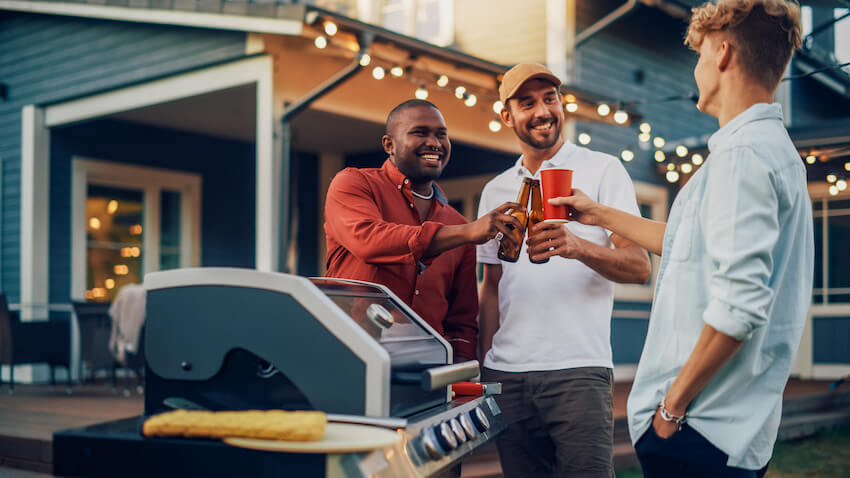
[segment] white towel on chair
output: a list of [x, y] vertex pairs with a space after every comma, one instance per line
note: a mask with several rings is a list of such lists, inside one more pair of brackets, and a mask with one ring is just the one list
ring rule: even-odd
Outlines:
[[109, 349], [118, 362], [126, 365], [126, 352], [137, 352], [140, 332], [145, 320], [146, 296], [144, 286], [137, 284], [130, 284], [121, 288], [115, 300], [110, 307], [109, 314], [112, 319], [112, 330], [110, 338]]

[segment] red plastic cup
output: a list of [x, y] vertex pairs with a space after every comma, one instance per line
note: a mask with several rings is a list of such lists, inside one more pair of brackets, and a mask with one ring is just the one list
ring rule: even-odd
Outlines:
[[564, 223], [569, 222], [569, 208], [566, 206], [557, 206], [549, 203], [549, 199], [571, 196], [573, 191], [571, 187], [573, 170], [552, 168], [541, 170], [541, 189], [543, 201], [544, 217], [544, 222], [549, 223]]

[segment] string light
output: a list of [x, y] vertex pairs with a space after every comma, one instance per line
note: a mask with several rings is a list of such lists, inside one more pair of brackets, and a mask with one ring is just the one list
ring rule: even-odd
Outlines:
[[490, 121], [488, 126], [489, 126], [490, 131], [495, 132], [493, 133], [500, 131], [502, 126], [500, 121], [494, 119]]
[[653, 143], [656, 148], [661, 148], [666, 144], [665, 140], [661, 137], [656, 137], [653, 139]]
[[468, 94], [465, 99], [464, 104], [469, 107], [473, 107], [477, 103], [477, 99], [476, 95], [472, 94]]
[[579, 134], [578, 139], [579, 143], [583, 145], [588, 145], [591, 141], [591, 136], [587, 133], [583, 133]]
[[574, 102], [568, 102], [566, 105], [566, 110], [571, 113], [575, 113], [578, 109], [578, 104]]
[[371, 62], [371, 56], [367, 53], [365, 53], [361, 55], [360, 60], [360, 65], [364, 67], [369, 65]]
[[329, 36], [333, 36], [338, 32], [338, 28], [336, 24], [335, 23], [330, 21], [326, 21], [324, 24], [324, 29], [325, 33]]
[[503, 103], [502, 102], [497, 100], [493, 103], [493, 107], [492, 108], [494, 112], [494, 113], [499, 114], [504, 107]]
[[449, 80], [448, 76], [444, 75], [440, 75], [437, 80], [437, 85], [442, 88], [447, 86], [449, 82]]
[[666, 172], [666, 180], [671, 183], [674, 183], [678, 181], [680, 176], [678, 172], [674, 170]]
[[675, 164], [671, 162], [672, 163], [668, 163], [666, 166], [667, 171], [673, 171], [676, 169], [676, 165]]
[[837, 176], [834, 174], [828, 174], [826, 177], [827, 182], [831, 183], [835, 183], [837, 179]]
[[649, 134], [651, 131], [651, 126], [648, 122], [644, 122], [640, 124], [639, 128], [641, 132], [642, 133]]
[[621, 157], [623, 161], [628, 162], [632, 161], [634, 158], [634, 153], [630, 150], [626, 149], [621, 152]]
[[89, 227], [92, 229], [96, 230], [100, 229], [101, 225], [101, 221], [96, 217], [91, 217], [89, 220]]
[[846, 162], [844, 165], [844, 169], [847, 171], [850, 171], [850, 162]]
[[393, 66], [390, 71], [391, 75], [398, 78], [402, 77], [404, 73], [404, 69], [400, 66]]
[[314, 44], [317, 48], [322, 49], [326, 48], [328, 44], [328, 43], [327, 39], [323, 36], [319, 35], [321, 36], [317, 36], [314, 40]]
[[461, 99], [463, 99], [466, 92], [466, 88], [463, 86], [457, 86], [455, 90], [455, 94], [456, 98]]
[[629, 118], [629, 116], [627, 112], [620, 110], [619, 110], [615, 112], [613, 117], [615, 122], [618, 124], [623, 124], [627, 122]]
[[658, 163], [663, 162], [666, 158], [666, 156], [664, 152], [660, 150], [656, 150], [654, 154], [654, 158]]
[[830, 185], [829, 188], [829, 193], [831, 196], [835, 196], [838, 195], [839, 191], [838, 187], [835, 185]]
[[419, 86], [415, 91], [415, 96], [416, 98], [421, 100], [425, 100], [428, 98], [429, 94], [427, 90], [424, 85]]
[[643, 133], [639, 134], [638, 138], [641, 143], [646, 143], [650, 141], [651, 137], [651, 135], [647, 132], [648, 133]]
[[813, 155], [807, 155], [805, 159], [808, 164], [810, 164], [810, 165], [815, 163], [817, 158]]
[[702, 164], [704, 160], [703, 156], [702, 155], [698, 153], [694, 153], [691, 158], [691, 162], [695, 165], [698, 166]]
[[847, 189], [847, 184], [846, 180], [842, 179], [839, 179], [835, 184], [839, 191], [843, 191]]
[[385, 76], [385, 69], [379, 66], [376, 66], [372, 71], [372, 75], [374, 79], [380, 80], [384, 78]]
[[693, 170], [693, 167], [691, 163], [682, 163], [680, 167], [682, 172], [686, 174], [690, 174]]
[[688, 149], [686, 146], [682, 145], [678, 145], [675, 149], [676, 155], [682, 158], [684, 158], [688, 153]]
[[604, 104], [600, 104], [597, 108], [597, 112], [600, 116], [604, 117], [607, 116], [610, 112], [610, 108], [608, 105], [603, 103]]
[[104, 283], [105, 283], [106, 290], [107, 289], [113, 289], [115, 286], [115, 280], [111, 278], [107, 278]]
[[118, 207], [118, 201], [114, 200], [110, 200], [107, 205], [107, 211], [109, 214], [113, 214], [117, 211]]

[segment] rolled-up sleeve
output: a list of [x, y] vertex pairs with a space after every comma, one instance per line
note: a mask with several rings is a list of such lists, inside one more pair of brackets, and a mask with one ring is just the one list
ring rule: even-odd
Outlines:
[[706, 254], [711, 266], [710, 295], [708, 304], [703, 314], [703, 321], [720, 332], [739, 340], [748, 340], [756, 329], [766, 325], [768, 318], [767, 312], [773, 298], [769, 283], [773, 267], [773, 251], [779, 236], [778, 197], [775, 178], [752, 150], [739, 147], [711, 156], [714, 162], [709, 172], [705, 193], [699, 213], [706, 245]]
[[325, 206], [325, 222], [326, 232], [355, 256], [367, 263], [374, 264], [415, 264], [421, 260], [437, 232], [444, 224], [428, 220], [419, 226], [414, 226], [388, 222], [383, 219], [369, 184], [365, 177], [356, 169], [348, 168], [336, 175], [329, 188]]
[[455, 362], [477, 359], [479, 326], [477, 321], [478, 309], [478, 300], [475, 255], [475, 248], [471, 245], [465, 245], [462, 259], [455, 272], [451, 289], [448, 296], [448, 311], [443, 324], [444, 333], [453, 348]]

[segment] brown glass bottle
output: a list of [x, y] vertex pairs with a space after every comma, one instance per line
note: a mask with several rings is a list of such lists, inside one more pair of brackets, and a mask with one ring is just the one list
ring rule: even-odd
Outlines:
[[[528, 222], [527, 226], [529, 238], [537, 233], [532, 232], [533, 226], [544, 221], [544, 216], [541, 187], [539, 180], [532, 180], [531, 191], [531, 208], [528, 215]], [[540, 264], [545, 263], [549, 261], [549, 257], [541, 261], [535, 261], [530, 259], [531, 263]]]
[[501, 242], [498, 253], [498, 258], [508, 262], [515, 262], [518, 260], [522, 244], [526, 229], [528, 216], [527, 211], [532, 180], [529, 178], [524, 178], [517, 200], [522, 208], [508, 210], [507, 214], [514, 216], [520, 223], [523, 226], [519, 229], [509, 226], [516, 241], [516, 246], [509, 246], [507, 241]]

